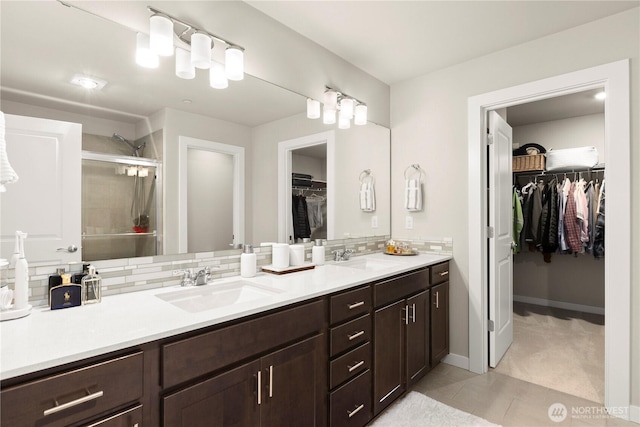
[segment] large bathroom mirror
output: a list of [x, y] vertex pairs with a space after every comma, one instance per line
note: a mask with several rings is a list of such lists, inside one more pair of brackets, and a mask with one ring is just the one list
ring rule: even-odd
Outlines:
[[[1, 35], [0, 92], [1, 108], [5, 113], [82, 123], [84, 150], [132, 156], [131, 147], [113, 137], [119, 134], [133, 146], [145, 142], [144, 156], [158, 161], [162, 168], [162, 181], [154, 188], [160, 216], [153, 222], [157, 227], [157, 253], [169, 254], [191, 251], [180, 244], [180, 184], [179, 139], [185, 137], [240, 147], [244, 150], [244, 188], [238, 187], [238, 197], [243, 198], [245, 208], [242, 217], [244, 233], [241, 244], [277, 241], [278, 195], [278, 143], [330, 130], [339, 135], [337, 141], [359, 138], [358, 132], [373, 131], [364, 136], [370, 142], [366, 154], [389, 167], [389, 130], [373, 124], [342, 131], [305, 118], [305, 97], [250, 75], [222, 90], [211, 89], [206, 71], [199, 69], [194, 80], [183, 80], [175, 77], [174, 58], [162, 58], [158, 69], [143, 69], [134, 63], [136, 35], [132, 21], [149, 17], [145, 2], [72, 2], [72, 7], [56, 1], [0, 2]], [[367, 235], [386, 235], [390, 233], [389, 206], [389, 169], [376, 176], [377, 226], [372, 228], [371, 214], [343, 214], [340, 200], [335, 204], [336, 216], [348, 218], [336, 238]], [[354, 146], [340, 153], [335, 167], [346, 175], [339, 178], [357, 190], [359, 172], [369, 166], [351, 163], [366, 153]], [[105, 86], [99, 91], [88, 91], [69, 82], [76, 73], [104, 80]], [[167, 12], [190, 18], [190, 2], [167, 2], [163, 5]], [[220, 234], [229, 238], [233, 233], [226, 220], [218, 222], [225, 228]], [[13, 230], [1, 230], [3, 240], [12, 238]], [[350, 203], [357, 203], [357, 196], [345, 196]], [[206, 246], [198, 245], [196, 251], [207, 250]], [[205, 7], [215, 8], [214, 1]]]

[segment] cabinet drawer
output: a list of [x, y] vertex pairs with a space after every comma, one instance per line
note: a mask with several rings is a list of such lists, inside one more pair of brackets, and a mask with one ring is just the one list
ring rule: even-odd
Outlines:
[[372, 324], [370, 315], [366, 315], [337, 327], [331, 329], [330, 338], [331, 357], [332, 357], [344, 351], [357, 346], [365, 342], [370, 341], [371, 335]]
[[429, 269], [425, 268], [399, 277], [393, 278], [383, 282], [374, 285], [374, 302], [376, 308], [396, 301], [428, 288], [429, 284]]
[[371, 399], [371, 371], [368, 370], [330, 394], [330, 424], [332, 427], [345, 426], [365, 426], [372, 416]]
[[254, 355], [271, 349], [322, 329], [325, 321], [324, 301], [321, 300], [277, 312], [172, 343], [163, 346], [162, 357], [162, 370], [163, 386], [167, 388], [227, 366]]
[[330, 323], [333, 325], [369, 312], [371, 305], [371, 290], [369, 286], [342, 293], [330, 297]]
[[90, 424], [86, 427], [142, 427], [142, 416], [143, 418], [142, 404], [135, 407], [121, 412]]
[[131, 355], [124, 356], [23, 384], [3, 390], [0, 395], [2, 411], [0, 424], [10, 426], [32, 425], [65, 426], [109, 411], [140, 399], [143, 394], [143, 353], [139, 352]]
[[449, 262], [443, 262], [445, 263], [438, 264], [430, 267], [431, 272], [430, 277], [430, 285], [434, 285], [445, 282], [449, 280]]
[[368, 342], [363, 345], [330, 362], [330, 388], [332, 389], [349, 379], [371, 368], [371, 344]]

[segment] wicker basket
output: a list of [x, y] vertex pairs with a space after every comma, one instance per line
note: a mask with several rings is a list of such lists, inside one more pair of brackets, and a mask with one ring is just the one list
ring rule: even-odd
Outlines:
[[539, 154], [535, 155], [515, 156], [512, 159], [512, 172], [531, 171], [543, 171], [545, 167], [545, 158], [544, 154]]

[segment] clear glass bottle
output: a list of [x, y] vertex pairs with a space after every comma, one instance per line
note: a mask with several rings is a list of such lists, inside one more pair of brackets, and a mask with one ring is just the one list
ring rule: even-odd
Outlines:
[[83, 304], [97, 303], [101, 302], [101, 296], [102, 278], [96, 274], [95, 267], [91, 265], [88, 268], [88, 274], [83, 277], [81, 283], [83, 291]]

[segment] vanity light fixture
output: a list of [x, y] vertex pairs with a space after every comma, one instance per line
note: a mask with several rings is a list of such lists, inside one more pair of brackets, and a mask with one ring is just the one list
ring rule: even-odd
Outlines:
[[223, 65], [216, 62], [211, 62], [211, 66], [209, 71], [210, 75], [210, 87], [217, 89], [224, 89], [228, 87], [228, 81], [227, 77], [225, 73], [225, 69]]
[[[210, 71], [210, 83], [213, 87], [220, 88], [228, 87], [228, 80], [238, 81], [244, 79], [244, 48], [239, 45], [170, 15], [151, 6], [147, 6], [148, 11], [152, 14], [150, 18], [150, 36], [141, 33], [137, 33], [136, 54], [136, 62], [143, 67], [152, 68], [157, 68], [159, 61], [158, 56], [172, 56], [175, 51], [176, 61], [175, 68], [177, 77], [185, 79], [193, 79], [195, 75], [195, 68], [208, 69], [215, 67], [215, 71]], [[221, 43], [227, 46], [225, 53], [225, 63], [222, 67], [224, 78], [220, 75], [220, 67], [214, 65], [211, 56], [214, 42]], [[173, 42], [178, 42], [181, 46], [175, 46]]]
[[[323, 96], [324, 103], [322, 110], [323, 124], [335, 124], [337, 115], [338, 126], [341, 130], [350, 128], [352, 118], [355, 125], [365, 125], [367, 121], [368, 108], [365, 103], [353, 97], [338, 91], [327, 86]], [[311, 119], [315, 119], [320, 117], [320, 102], [311, 98], [307, 98], [307, 117]]]

